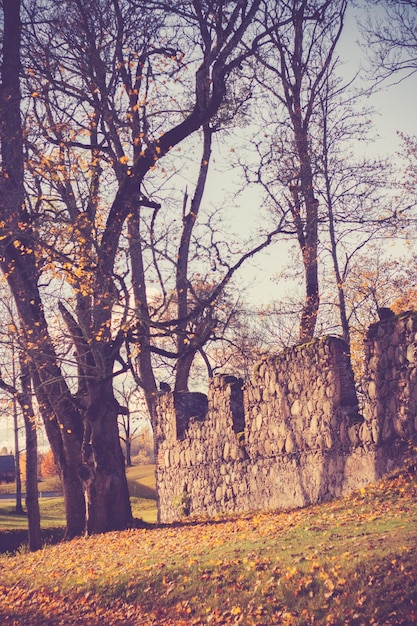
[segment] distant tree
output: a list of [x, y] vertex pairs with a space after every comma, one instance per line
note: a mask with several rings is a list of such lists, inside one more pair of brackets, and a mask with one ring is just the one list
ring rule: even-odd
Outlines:
[[[5, 334], [3, 348], [9, 349], [11, 380], [7, 383], [4, 377], [4, 369], [0, 374], [0, 387], [8, 396], [14, 423], [15, 445], [15, 458], [17, 467], [16, 482], [16, 510], [19, 514], [24, 511], [21, 500], [22, 494], [22, 480], [26, 485], [26, 501], [28, 521], [28, 546], [31, 551], [41, 549], [40, 513], [38, 497], [38, 453], [36, 423], [32, 402], [32, 394], [31, 383], [26, 360], [21, 353], [20, 346], [15, 343], [16, 326], [14, 322], [9, 323], [9, 335]], [[22, 415], [25, 431], [25, 453], [21, 455], [19, 442], [18, 423]], [[7, 313], [2, 319], [7, 322]], [[3, 368], [5, 369], [5, 360], [3, 360]], [[20, 356], [15, 356], [18, 351]], [[7, 312], [11, 311], [6, 307]]]
[[398, 216], [403, 222], [408, 220], [407, 227], [403, 226], [404, 232], [404, 236], [407, 241], [413, 236], [414, 230], [413, 212], [417, 206], [417, 136], [401, 134], [400, 136], [402, 144], [399, 156], [401, 158], [399, 172], [400, 174], [397, 187], [401, 196], [401, 209]]
[[[412, 256], [400, 258], [381, 254], [379, 246], [375, 244], [368, 247], [365, 254], [357, 254], [352, 260], [349, 272], [346, 277], [345, 286], [346, 301], [350, 312], [351, 352], [352, 361], [358, 382], [360, 380], [363, 367], [363, 342], [370, 324], [380, 320], [378, 310], [385, 307], [391, 308], [396, 312], [413, 308], [413, 287], [416, 281], [416, 268], [412, 261]], [[409, 293], [409, 300], [403, 297]]]
[[152, 430], [148, 424], [140, 430], [132, 445], [132, 460], [134, 465], [140, 465], [151, 464], [155, 462], [154, 451], [154, 442]]
[[50, 449], [44, 455], [41, 464], [41, 474], [42, 478], [50, 478], [54, 477], [58, 475], [58, 470], [54, 460], [53, 451]]
[[[406, 219], [401, 202], [396, 196], [394, 181], [394, 170], [390, 163], [377, 157], [357, 156], [353, 147], [356, 141], [365, 146], [373, 141], [372, 111], [361, 106], [362, 94], [352, 94], [351, 84], [347, 84], [337, 77], [337, 64], [331, 70], [323, 84], [318, 100], [318, 118], [316, 140], [317, 169], [316, 180], [319, 190], [320, 201], [323, 206], [320, 229], [320, 251], [322, 263], [323, 293], [323, 307], [321, 317], [326, 325], [326, 308], [328, 317], [334, 317], [333, 302], [338, 312], [337, 330], [350, 345], [350, 317], [352, 312], [346, 299], [345, 284], [356, 255], [363, 255], [372, 242], [382, 242], [385, 238], [401, 240]], [[325, 271], [328, 265], [332, 267], [333, 272]], [[333, 276], [329, 287], [329, 274]], [[330, 322], [328, 329], [333, 330]]]
[[118, 422], [119, 426], [119, 431], [125, 454], [126, 466], [131, 468], [132, 464], [132, 447], [135, 439], [139, 436], [139, 432], [144, 423], [148, 418], [147, 410], [143, 392], [135, 386], [123, 384], [116, 389], [116, 396], [120, 399], [120, 403], [123, 408], [120, 413]]

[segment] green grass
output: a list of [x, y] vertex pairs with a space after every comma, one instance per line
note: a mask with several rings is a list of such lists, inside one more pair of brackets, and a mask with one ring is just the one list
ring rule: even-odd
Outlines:
[[138, 498], [145, 499], [156, 500], [155, 469], [155, 465], [142, 465], [140, 466], [127, 467], [126, 472], [130, 495]]
[[4, 529], [10, 530], [13, 529], [27, 529], [27, 520], [26, 515], [19, 515], [15, 513], [15, 505], [10, 501], [6, 501], [0, 500], [0, 531]]
[[140, 465], [138, 466], [128, 467], [126, 471], [133, 515], [135, 519], [140, 519], [148, 523], [155, 523], [157, 519], [156, 496], [155, 465]]
[[11, 483], [6, 484], [0, 484], [0, 494], [10, 494], [15, 493], [16, 487], [15, 488], [15, 483]]
[[[155, 483], [155, 465], [145, 465], [127, 468], [127, 474], [129, 489], [131, 496], [132, 513], [134, 517], [149, 523], [156, 522], [157, 517]], [[65, 511], [62, 497], [46, 498], [41, 496], [39, 500], [41, 513], [41, 528], [55, 528], [65, 525]], [[27, 529], [27, 519], [25, 515], [15, 515], [15, 502], [0, 500], [0, 529]], [[41, 494], [50, 491], [58, 491], [57, 479], [54, 478], [39, 482], [39, 490]], [[0, 485], [4, 489], [3, 493], [12, 493], [16, 490], [14, 485]]]
[[[49, 479], [40, 480], [38, 483], [38, 488], [40, 493], [48, 491], [61, 491], [61, 486], [58, 477], [48, 478]], [[8, 484], [0, 484], [0, 494], [14, 494], [16, 491], [16, 487], [15, 483], [10, 483]], [[22, 486], [22, 492], [26, 491], [25, 490], [25, 484], [23, 481]]]
[[[39, 502], [41, 515], [41, 528], [55, 528], [65, 525], [65, 517], [63, 499], [61, 496], [56, 498], [40, 498]], [[27, 529], [27, 519], [26, 515], [17, 515], [15, 512], [15, 504], [11, 501], [0, 501], [0, 529]]]
[[136, 481], [141, 484], [150, 488], [155, 492], [155, 464], [149, 464], [147, 465], [139, 465], [126, 468], [127, 479], [130, 480]]
[[[48, 615], [64, 623], [70, 605], [75, 623], [96, 624], [95, 618], [105, 624], [149, 624], [168, 625], [241, 624], [251, 626], [328, 624], [336, 626], [348, 624], [382, 626], [417, 623], [417, 482], [415, 477], [405, 474], [382, 481], [341, 500], [288, 512], [260, 512], [221, 517], [211, 520], [188, 519], [181, 523], [96, 536], [49, 547], [38, 553], [1, 557], [0, 565], [0, 618], [10, 613], [20, 623], [42, 624], [42, 607], [47, 607]], [[1, 583], [4, 587], [2, 614]]]

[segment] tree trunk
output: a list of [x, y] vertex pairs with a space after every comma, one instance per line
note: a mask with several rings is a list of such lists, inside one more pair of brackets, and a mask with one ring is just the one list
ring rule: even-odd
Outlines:
[[40, 513], [38, 495], [37, 464], [37, 436], [36, 427], [32, 420], [28, 419], [25, 415], [26, 449], [26, 502], [28, 522], [28, 546], [30, 551], [36, 551], [42, 547], [40, 520]]
[[31, 385], [29, 369], [21, 353], [19, 356], [22, 390], [19, 396], [19, 402], [24, 418], [26, 445], [26, 502], [28, 522], [28, 546], [30, 551], [36, 551], [42, 547], [38, 490], [37, 458], [38, 454], [37, 433], [31, 393]]
[[350, 327], [346, 309], [346, 303], [344, 285], [344, 280], [341, 274], [339, 264], [334, 220], [331, 197], [328, 196], [329, 229], [331, 245], [331, 253], [337, 288], [339, 307], [339, 312], [342, 330], [342, 334], [343, 338], [348, 345], [350, 350]]
[[[178, 315], [177, 351], [179, 356], [176, 365], [175, 392], [188, 391], [189, 372], [198, 349], [189, 347], [189, 338], [187, 317], [190, 312], [189, 293], [189, 278], [188, 273], [190, 253], [190, 247], [193, 230], [197, 220], [206, 184], [211, 154], [213, 131], [209, 124], [203, 124], [203, 147], [197, 183], [194, 195], [191, 202], [190, 210], [186, 214], [188, 194], [185, 194], [183, 205], [183, 224], [177, 260], [176, 275], [176, 287]], [[194, 339], [198, 344], [202, 339], [197, 333]]]
[[[20, 452], [18, 430], [18, 424], [17, 401], [16, 394], [13, 398], [13, 407], [14, 429], [14, 438], [15, 458], [16, 472], [15, 476], [16, 490], [16, 501], [15, 510], [16, 514], [21, 515], [24, 513], [22, 502], [22, 485], [20, 467]], [[13, 374], [13, 378], [15, 381], [15, 377]], [[13, 363], [14, 366], [14, 360]]]
[[96, 385], [93, 398], [88, 408], [86, 418], [89, 426], [86, 430], [86, 436], [83, 446], [83, 461], [79, 469], [79, 473], [84, 489], [86, 504], [86, 530], [88, 535], [114, 530], [122, 530], [132, 525], [132, 515], [125, 469], [125, 461], [120, 443], [118, 428], [118, 418], [119, 406], [114, 397], [111, 380], [105, 385]]
[[[305, 276], [305, 300], [302, 312], [300, 326], [300, 343], [310, 341], [314, 336], [320, 301], [319, 296], [318, 263], [318, 202], [314, 196], [313, 179], [309, 148], [308, 133], [297, 113], [294, 117], [294, 130], [300, 168], [300, 189], [305, 206], [305, 214], [304, 241], [301, 247]], [[301, 104], [295, 108], [301, 111]]]
[[71, 458], [70, 462], [60, 474], [61, 481], [63, 490], [66, 520], [66, 527], [64, 539], [69, 540], [73, 538], [84, 534], [86, 523], [86, 509], [84, 496], [81, 483], [78, 474], [78, 466], [75, 468]]
[[84, 512], [84, 501], [80, 483], [65, 455], [63, 442], [67, 437], [70, 448], [76, 448], [77, 430], [77, 419], [74, 408], [68, 400], [69, 392], [57, 363], [54, 347], [50, 339], [38, 287], [38, 261], [33, 244], [32, 220], [25, 207], [24, 172], [24, 157], [20, 110], [20, 47], [21, 29], [19, 0], [3, 0], [4, 25], [3, 40], [3, 63], [1, 68], [0, 117], [1, 152], [3, 172], [0, 182], [1, 219], [0, 224], [1, 266], [14, 298], [20, 322], [22, 343], [25, 350], [25, 361], [30, 364], [30, 371], [52, 449], [63, 480], [64, 492], [67, 515], [67, 535], [71, 537], [81, 532], [78, 518], [80, 514], [78, 510], [81, 503]]
[[176, 365], [175, 387], [174, 390], [176, 392], [189, 392], [188, 384], [190, 373], [191, 368], [197, 351], [194, 349], [190, 349], [190, 350], [178, 358]]
[[[50, 385], [40, 380], [35, 359], [33, 359], [31, 365], [32, 378], [36, 395], [47, 435], [62, 484], [66, 517], [66, 526], [65, 539], [70, 539], [83, 534], [85, 529], [85, 501], [82, 487], [78, 474], [78, 467], [81, 461], [82, 427], [79, 414], [75, 409], [65, 385], [59, 383], [63, 382], [58, 367], [56, 371], [55, 381], [52, 372], [47, 374], [45, 365], [44, 372]], [[50, 400], [51, 396], [56, 399], [53, 405]], [[49, 394], [44, 393], [46, 388], [51, 389]]]
[[317, 253], [317, 242], [312, 242], [302, 252], [305, 274], [305, 299], [302, 311], [300, 325], [300, 334], [299, 339], [301, 343], [313, 340], [316, 325], [320, 301], [319, 296], [318, 270]]
[[131, 449], [131, 439], [130, 435], [127, 437], [126, 438], [125, 444], [126, 450], [126, 465], [127, 467], [131, 467], [132, 466]]
[[141, 221], [140, 211], [137, 210], [129, 215], [128, 222], [129, 249], [131, 257], [132, 285], [134, 296], [137, 325], [137, 340], [140, 346], [140, 350], [137, 359], [141, 383], [144, 391], [152, 427], [155, 431], [156, 423], [155, 403], [157, 396], [157, 388], [152, 365], [151, 352], [151, 342], [150, 337], [151, 323], [147, 298], [145, 272], [142, 251], [142, 245], [140, 229]]

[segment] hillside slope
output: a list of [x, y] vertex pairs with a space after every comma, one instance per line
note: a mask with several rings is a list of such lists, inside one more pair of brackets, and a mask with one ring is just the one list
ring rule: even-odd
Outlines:
[[40, 624], [161, 625], [244, 624], [258, 626], [276, 624], [366, 624], [385, 625], [417, 623], [417, 481], [413, 475], [405, 473], [377, 483], [345, 499], [290, 512], [267, 512], [205, 520], [188, 520], [176, 525], [154, 526], [80, 539], [46, 548], [41, 552], [0, 558], [0, 623], [5, 624]]

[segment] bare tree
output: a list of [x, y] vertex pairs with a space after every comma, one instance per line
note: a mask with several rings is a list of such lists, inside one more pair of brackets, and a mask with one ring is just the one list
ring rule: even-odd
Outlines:
[[318, 98], [318, 118], [316, 142], [317, 166], [317, 179], [320, 189], [320, 200], [324, 207], [320, 238], [324, 265], [327, 254], [330, 258], [334, 276], [332, 291], [336, 296], [339, 321], [342, 336], [349, 345], [350, 341], [349, 319], [351, 314], [345, 295], [345, 284], [356, 255], [363, 254], [369, 244], [385, 238], [401, 238], [407, 213], [395, 193], [393, 168], [390, 163], [377, 157], [357, 156], [353, 148], [355, 141], [367, 146], [373, 139], [372, 111], [361, 106], [361, 94], [352, 94], [351, 85], [338, 78], [336, 68], [331, 67]]
[[126, 464], [127, 468], [132, 466], [132, 444], [139, 434], [140, 428], [148, 417], [142, 390], [131, 384], [124, 383], [116, 389], [116, 395], [121, 398], [121, 402], [124, 410], [119, 414], [119, 426], [120, 438], [124, 447]]
[[[343, 0], [337, 2], [321, 1], [312, 3], [305, 0], [272, 4], [265, 3], [261, 22], [264, 34], [257, 41], [257, 59], [263, 69], [256, 74], [260, 83], [270, 94], [276, 113], [274, 139], [278, 136], [278, 145], [273, 147], [273, 152], [283, 157], [275, 178], [287, 189], [283, 202], [275, 204], [280, 211], [286, 202], [290, 209], [294, 231], [301, 251], [305, 281], [305, 299], [300, 322], [300, 342], [313, 338], [320, 302], [318, 271], [318, 233], [319, 209], [318, 190], [315, 183], [315, 167], [312, 149], [312, 127], [320, 93], [333, 57], [336, 45], [342, 31], [347, 3]], [[266, 159], [269, 169], [272, 161]]]

